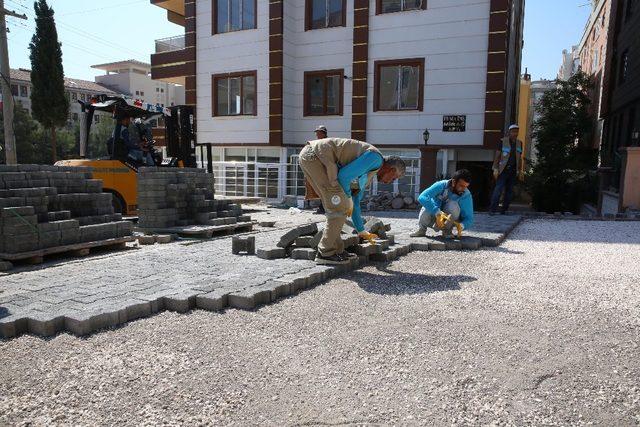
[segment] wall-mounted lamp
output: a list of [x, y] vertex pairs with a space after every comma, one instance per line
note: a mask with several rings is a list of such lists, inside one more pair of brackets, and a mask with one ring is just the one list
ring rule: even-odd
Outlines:
[[423, 139], [425, 143], [425, 145], [427, 145], [430, 137], [430, 131], [429, 133], [428, 129], [425, 129], [424, 133], [423, 131]]

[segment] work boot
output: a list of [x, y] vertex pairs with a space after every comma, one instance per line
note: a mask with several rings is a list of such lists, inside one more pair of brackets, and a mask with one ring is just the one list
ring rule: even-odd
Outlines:
[[357, 255], [346, 251], [345, 251], [338, 255], [338, 256], [346, 260], [348, 260], [352, 258], [357, 258]]
[[420, 228], [415, 232], [410, 234], [410, 237], [425, 237], [426, 235], [426, 229]]
[[319, 254], [318, 254], [315, 259], [316, 263], [320, 265], [332, 265], [347, 264], [349, 261], [336, 254], [331, 256], [326, 257]]

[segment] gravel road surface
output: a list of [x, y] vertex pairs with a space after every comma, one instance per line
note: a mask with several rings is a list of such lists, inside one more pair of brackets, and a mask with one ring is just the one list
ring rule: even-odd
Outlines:
[[560, 221], [524, 221], [501, 248], [461, 253], [443, 252], [413, 253], [389, 265], [371, 266], [254, 312], [230, 310], [220, 314], [198, 311], [185, 315], [167, 312], [83, 339], [64, 334], [48, 340], [27, 336], [0, 343], [0, 424], [131, 425], [150, 424], [281, 425], [392, 424], [415, 425], [640, 425], [640, 223]]

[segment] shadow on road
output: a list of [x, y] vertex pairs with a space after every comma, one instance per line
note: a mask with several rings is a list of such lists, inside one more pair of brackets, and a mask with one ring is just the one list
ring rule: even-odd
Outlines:
[[387, 265], [378, 266], [378, 270], [385, 274], [375, 274], [360, 270], [351, 273], [347, 278], [357, 283], [360, 288], [367, 292], [382, 295], [404, 295], [427, 294], [437, 292], [456, 290], [461, 289], [461, 283], [477, 281], [477, 278], [463, 275], [432, 275], [401, 272], [389, 270]]
[[0, 319], [4, 318], [5, 317], [9, 316], [9, 311], [4, 307], [0, 307]]

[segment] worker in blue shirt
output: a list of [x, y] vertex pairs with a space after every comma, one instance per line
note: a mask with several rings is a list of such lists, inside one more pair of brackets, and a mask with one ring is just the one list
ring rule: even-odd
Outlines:
[[320, 241], [316, 258], [317, 264], [340, 264], [348, 262], [349, 255], [346, 251], [340, 235], [347, 216], [351, 216], [359, 237], [372, 241], [376, 236], [365, 231], [360, 209], [360, 204], [366, 187], [376, 175], [378, 182], [390, 183], [404, 175], [406, 167], [401, 158], [394, 156], [384, 158], [378, 149], [365, 142], [343, 138], [324, 138], [309, 142], [301, 151], [299, 159], [304, 175], [321, 199], [326, 212], [327, 223]]
[[442, 231], [443, 237], [452, 238], [454, 226], [460, 237], [463, 230], [469, 229], [474, 223], [473, 197], [468, 189], [471, 181], [471, 173], [467, 170], [463, 169], [456, 172], [450, 180], [442, 180], [435, 183], [420, 194], [418, 200], [422, 207], [419, 216], [419, 227], [417, 231], [411, 234], [411, 237], [424, 237], [428, 228], [432, 228], [437, 231]]

